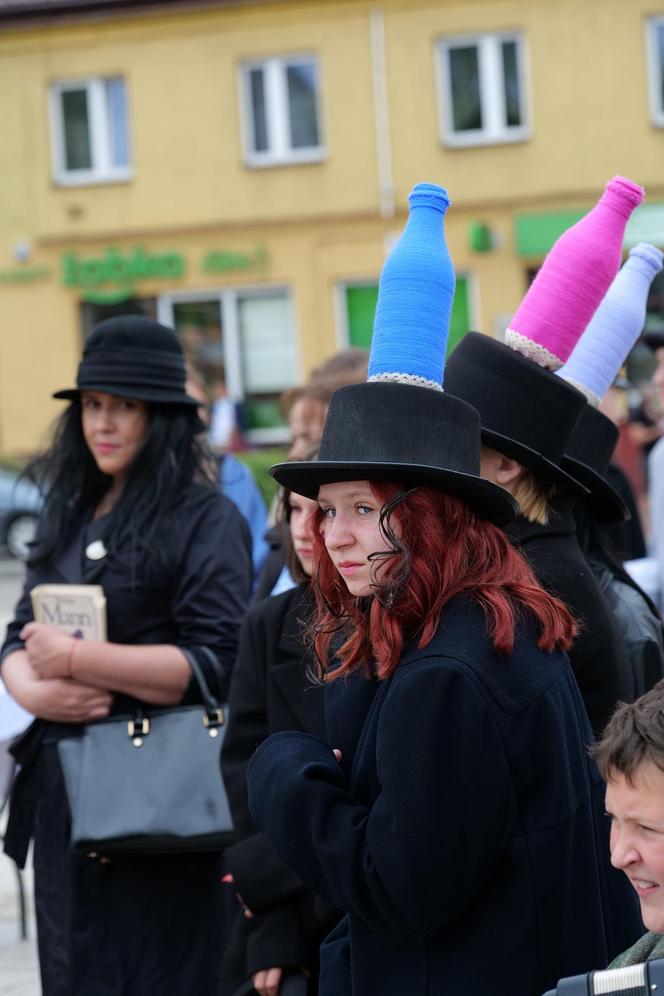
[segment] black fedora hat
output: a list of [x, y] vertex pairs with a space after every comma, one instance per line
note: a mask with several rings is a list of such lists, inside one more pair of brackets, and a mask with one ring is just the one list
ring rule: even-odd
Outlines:
[[480, 415], [482, 442], [528, 467], [546, 484], [563, 486], [578, 493], [586, 494], [588, 490], [560, 465], [572, 433], [587, 403], [582, 393], [550, 371], [541, 367], [506, 345], [484, 334], [469, 332], [461, 341], [448, 360], [446, 371], [446, 391], [476, 408]]
[[470, 405], [446, 393], [411, 384], [375, 381], [341, 388], [332, 395], [317, 461], [278, 463], [270, 471], [279, 483], [297, 493], [316, 499], [321, 484], [358, 480], [392, 481], [408, 486], [427, 485], [464, 499], [481, 517], [502, 526], [513, 520], [518, 510], [515, 502], [506, 490], [480, 477], [480, 422], [478, 414]]
[[622, 498], [606, 479], [606, 474], [619, 437], [619, 431], [615, 424], [601, 412], [587, 404], [573, 433], [561, 464], [590, 491], [587, 499], [593, 515], [599, 522], [614, 523], [626, 521], [631, 517], [631, 513]]
[[200, 403], [185, 392], [186, 369], [181, 345], [173, 330], [145, 316], [125, 315], [111, 318], [98, 324], [87, 339], [77, 375], [76, 387], [57, 391], [52, 396], [57, 399], [74, 400], [84, 390], [94, 390], [142, 401], [197, 409]]

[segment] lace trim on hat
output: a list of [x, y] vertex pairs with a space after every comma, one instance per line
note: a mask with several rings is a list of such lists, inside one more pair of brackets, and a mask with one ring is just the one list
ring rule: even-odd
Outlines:
[[418, 375], [405, 373], [389, 372], [385, 373], [374, 374], [369, 377], [367, 382], [391, 382], [407, 384], [424, 387], [442, 392], [444, 391], [443, 385], [427, 378]]
[[599, 408], [602, 399], [589, 388], [575, 379], [570, 377], [562, 377], [566, 382], [570, 384], [578, 390], [584, 395], [591, 406], [595, 408]]
[[518, 332], [508, 329], [505, 336], [505, 345], [532, 360], [538, 365], [547, 369], [554, 371], [558, 369], [563, 365], [561, 360], [547, 349]]

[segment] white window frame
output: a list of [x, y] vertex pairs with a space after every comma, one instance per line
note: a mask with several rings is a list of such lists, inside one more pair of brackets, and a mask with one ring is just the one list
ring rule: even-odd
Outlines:
[[659, 28], [664, 28], [664, 16], [653, 16], [646, 19], [646, 28], [647, 68], [650, 114], [652, 122], [658, 127], [664, 127], [664, 98], [662, 94], [662, 82], [664, 78], [664, 66], [660, 60], [658, 53], [657, 36]]
[[[320, 59], [314, 54], [300, 54], [296, 55], [250, 59], [243, 61], [239, 68], [240, 113], [241, 117], [245, 163], [252, 167], [266, 167], [317, 162], [326, 158], [327, 154], [324, 138], [321, 95], [322, 87], [322, 72]], [[315, 63], [317, 83], [315, 97], [316, 116], [319, 142], [318, 146], [295, 150], [290, 144], [290, 134], [286, 69], [290, 66], [302, 65]], [[253, 151], [253, 112], [249, 82], [251, 70], [262, 69], [264, 74], [268, 150], [264, 151]]]
[[[521, 31], [503, 31], [496, 32], [439, 38], [436, 45], [436, 56], [439, 102], [439, 129], [441, 143], [449, 147], [462, 147], [520, 142], [530, 137], [530, 109], [528, 96], [530, 92], [526, 41]], [[458, 132], [452, 129], [453, 116], [452, 93], [449, 53], [453, 48], [475, 46], [478, 50], [478, 67], [480, 91], [480, 102], [485, 123], [481, 129]], [[509, 126], [504, 124], [505, 107], [504, 103], [502, 69], [500, 61], [500, 46], [505, 41], [515, 42], [518, 72], [521, 85], [520, 100], [522, 124]]]
[[[59, 185], [68, 186], [127, 181], [133, 177], [132, 165], [118, 166], [111, 163], [110, 133], [104, 85], [107, 79], [119, 77], [123, 74], [109, 74], [108, 76], [61, 80], [50, 85], [49, 102], [52, 142], [52, 166], [54, 179]], [[64, 125], [62, 95], [68, 91], [87, 90], [92, 167], [83, 169], [67, 169], [65, 159]], [[125, 123], [129, 132], [129, 120]]]
[[[302, 358], [300, 337], [297, 322], [297, 316], [292, 288], [282, 284], [269, 285], [263, 284], [251, 285], [222, 288], [216, 287], [208, 290], [182, 291], [158, 295], [156, 309], [157, 320], [168, 327], [174, 328], [174, 304], [218, 300], [222, 321], [225, 382], [229, 397], [235, 402], [242, 402], [245, 397], [242, 369], [241, 343], [238, 308], [238, 298], [268, 296], [283, 294], [290, 298], [293, 315], [293, 340], [299, 367], [293, 387], [302, 382]], [[290, 430], [287, 426], [249, 430], [247, 435], [250, 442], [262, 445], [282, 444], [290, 442]]]

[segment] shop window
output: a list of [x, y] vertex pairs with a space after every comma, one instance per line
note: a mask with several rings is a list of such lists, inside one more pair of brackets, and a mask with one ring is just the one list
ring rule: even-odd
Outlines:
[[181, 295], [159, 298], [158, 315], [161, 321], [175, 328], [180, 338], [188, 365], [206, 394], [212, 411], [227, 409], [229, 400], [235, 409], [235, 443], [242, 437], [251, 442], [262, 443], [287, 441], [288, 433], [279, 408], [279, 399], [283, 391], [297, 384], [299, 377], [297, 350], [292, 303], [287, 291], [278, 288], [251, 292], [226, 290], [214, 295]]
[[287, 59], [277, 58], [245, 63], [242, 67], [242, 81], [246, 160], [250, 166], [263, 166], [321, 160], [325, 152], [321, 141], [319, 72], [317, 59], [309, 57]]
[[526, 119], [524, 42], [519, 34], [490, 34], [479, 36], [467, 36], [440, 40], [438, 50], [439, 57], [442, 130], [442, 141], [449, 146], [479, 145], [523, 140], [529, 133]]
[[[378, 284], [348, 284], [343, 286], [344, 306], [344, 316], [346, 324], [346, 337], [349, 345], [370, 349], [378, 291]], [[469, 277], [457, 275], [456, 287], [451, 316], [447, 349], [448, 355], [471, 327], [470, 306]]]
[[656, 125], [664, 127], [664, 17], [652, 17], [647, 22], [648, 68], [650, 99], [651, 118]]
[[112, 77], [60, 82], [53, 85], [50, 92], [53, 151], [54, 180], [61, 184], [71, 185], [126, 180], [131, 176], [126, 85], [122, 77]]

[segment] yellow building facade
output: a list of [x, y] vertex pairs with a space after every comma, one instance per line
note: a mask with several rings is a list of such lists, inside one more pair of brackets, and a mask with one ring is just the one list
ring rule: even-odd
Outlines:
[[20, 456], [36, 450], [59, 407], [49, 394], [71, 384], [85, 335], [97, 320], [125, 309], [143, 311], [177, 327], [188, 355], [214, 391], [222, 374], [230, 397], [244, 403], [248, 435], [257, 443], [281, 439], [276, 398], [335, 350], [368, 341], [380, 267], [406, 216], [408, 191], [420, 179], [447, 186], [452, 202], [445, 226], [459, 281], [453, 320], [454, 341], [470, 327], [500, 336], [526, 289], [528, 277], [561, 231], [594, 203], [608, 178], [619, 172], [646, 186], [647, 200], [628, 227], [627, 244], [644, 239], [664, 246], [664, 3], [620, 0], [310, 0], [306, 2], [52, 3], [0, 0], [0, 406], [0, 454]]

